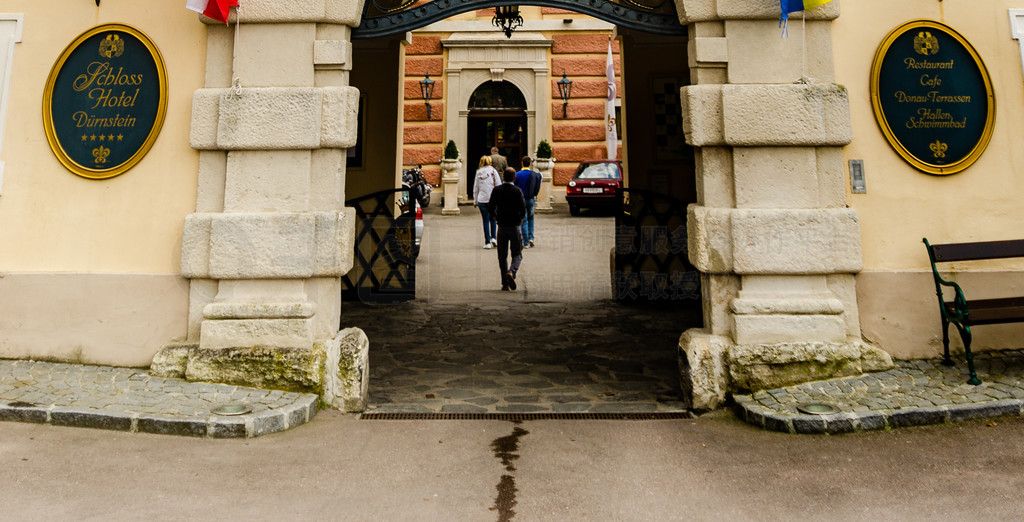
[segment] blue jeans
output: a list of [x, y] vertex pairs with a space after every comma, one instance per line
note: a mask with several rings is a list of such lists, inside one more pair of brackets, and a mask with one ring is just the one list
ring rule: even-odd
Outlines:
[[485, 239], [485, 243], [490, 243], [492, 239], [497, 239], [497, 224], [494, 218], [490, 213], [487, 203], [477, 204], [482, 217], [482, 222]]
[[521, 226], [521, 233], [523, 244], [525, 247], [530, 241], [534, 239], [535, 222], [534, 218], [535, 212], [536, 198], [525, 199], [526, 215]]

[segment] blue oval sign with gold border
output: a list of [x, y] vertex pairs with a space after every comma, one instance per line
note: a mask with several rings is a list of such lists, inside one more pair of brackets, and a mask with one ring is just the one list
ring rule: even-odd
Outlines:
[[123, 173], [139, 162], [153, 145], [164, 121], [167, 101], [167, 80], [164, 62], [157, 48], [145, 34], [129, 25], [108, 24], [93, 28], [76, 38], [63, 52], [51, 71], [44, 92], [44, 126], [50, 146], [63, 165], [77, 175], [92, 179], [107, 179]]
[[947, 25], [932, 20], [916, 20], [902, 25], [890, 33], [881, 44], [874, 59], [871, 78], [871, 95], [875, 115], [882, 132], [897, 153], [917, 169], [930, 174], [945, 175], [959, 172], [967, 168], [981, 156], [992, 136], [995, 116], [995, 98], [990, 77], [980, 56], [964, 37]]

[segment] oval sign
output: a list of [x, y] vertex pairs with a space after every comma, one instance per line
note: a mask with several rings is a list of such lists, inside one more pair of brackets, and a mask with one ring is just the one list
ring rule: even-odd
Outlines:
[[883, 133], [895, 151], [914, 167], [929, 174], [942, 175], [954, 174], [967, 168], [981, 156], [992, 136], [995, 116], [995, 99], [992, 85], [987, 69], [975, 49], [955, 30], [939, 22], [928, 20], [916, 20], [899, 26], [885, 38], [877, 51], [873, 62], [870, 87], [875, 117]]
[[109, 24], [96, 27], [82, 34], [65, 49], [51, 71], [44, 90], [43, 118], [46, 135], [52, 150], [63, 165], [77, 175], [92, 179], [106, 179], [125, 173], [143, 158], [157, 138], [166, 114], [167, 84], [165, 65], [157, 48], [145, 34], [129, 25]]

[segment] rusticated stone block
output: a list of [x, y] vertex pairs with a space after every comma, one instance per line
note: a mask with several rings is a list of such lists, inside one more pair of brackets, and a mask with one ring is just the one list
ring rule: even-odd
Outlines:
[[359, 90], [354, 87], [321, 87], [322, 97], [320, 136], [319, 148], [346, 148], [355, 146], [357, 139]]
[[413, 147], [407, 146], [403, 148], [403, 154], [402, 163], [406, 165], [437, 164], [441, 156], [442, 152], [438, 146], [423, 146]]
[[[552, 54], [590, 54], [607, 53], [608, 43], [610, 35], [602, 34], [576, 34], [572, 35], [560, 34], [556, 34], [552, 36]], [[620, 51], [618, 41], [612, 40], [612, 50], [613, 54], [619, 54]], [[568, 13], [570, 12], [558, 9], [552, 9], [552, 11], [564, 12]], [[552, 70], [557, 72], [561, 69], [554, 69]], [[548, 8], [543, 8], [545, 13]]]
[[250, 88], [244, 89], [241, 95], [234, 95], [227, 89], [221, 91], [217, 129], [217, 148], [230, 150], [249, 149], [314, 149], [320, 146], [321, 112], [323, 96], [321, 90], [316, 88]]
[[552, 177], [552, 184], [557, 185], [564, 186], [568, 184], [577, 169], [577, 165], [558, 165], [554, 167]]
[[[440, 56], [426, 56], [424, 57], [407, 57], [405, 60], [405, 76], [412, 76], [421, 77], [428, 74], [438, 77], [443, 73], [443, 58]], [[435, 86], [435, 92], [437, 87]]]
[[193, 351], [190, 356], [187, 376], [188, 380], [214, 382], [290, 391], [319, 393], [322, 388], [322, 378], [326, 355], [323, 350], [313, 349], [311, 341], [305, 348], [297, 348], [258, 346], [221, 349], [198, 349]]
[[[777, 0], [719, 0], [712, 2], [705, 0], [675, 0], [677, 14], [681, 24], [685, 25], [700, 22], [722, 20], [762, 19], [767, 20], [778, 20], [779, 14], [779, 6]], [[831, 20], [839, 17], [839, 2], [833, 2], [805, 12], [808, 20]]]
[[554, 141], [599, 141], [605, 139], [605, 127], [600, 124], [560, 124], [552, 126], [552, 136]]
[[604, 116], [605, 106], [604, 102], [595, 102], [591, 101], [581, 102], [571, 100], [566, 106], [566, 115], [564, 119], [562, 115], [563, 106], [561, 101], [553, 101], [551, 104], [551, 114], [554, 120], [594, 119], [603, 120]]
[[733, 267], [737, 274], [822, 274], [859, 272], [862, 268], [859, 221], [855, 211], [848, 209], [808, 209], [804, 210], [782, 209], [739, 209], [731, 211]]
[[406, 55], [438, 55], [442, 54], [441, 37], [428, 35], [417, 35], [413, 35], [412, 43], [405, 48]]
[[264, 278], [308, 278], [314, 274], [314, 243], [315, 217], [309, 213], [259, 213], [255, 214], [224, 214], [213, 219], [210, 231], [209, 273], [212, 279]]
[[[421, 88], [419, 82], [423, 78], [415, 79], [408, 78], [404, 80], [403, 86], [404, 100], [423, 100]], [[440, 78], [431, 78], [435, 82], [431, 97], [431, 99], [435, 99], [439, 100], [443, 98], [444, 89], [443, 84], [444, 80]]]
[[[573, 80], [570, 103], [571, 106], [573, 100], [581, 98], [607, 98], [607, 82], [604, 78], [598, 79], [584, 79]], [[560, 100], [560, 94], [556, 83], [561, 79], [560, 77], [551, 79], [551, 95], [553, 100]], [[617, 97], [621, 97], [621, 78], [616, 78], [616, 87]]]
[[722, 85], [722, 117], [724, 124], [724, 136], [726, 144], [736, 146], [842, 146], [851, 142], [852, 136], [847, 89], [834, 84], [814, 85], [795, 85]]
[[427, 118], [427, 109], [425, 103], [421, 102], [406, 102], [403, 107], [403, 117], [405, 122], [418, 121], [442, 121], [444, 113], [444, 103], [440, 101], [432, 101], [430, 119]]
[[[558, 74], [565, 71], [569, 77], [582, 76], [606, 76], [607, 56], [554, 56], [551, 61], [552, 63], [551, 70]], [[621, 64], [620, 57], [614, 55], [613, 59], [614, 73], [617, 76], [621, 75]]]
[[443, 138], [444, 132], [444, 128], [440, 125], [405, 125], [403, 131], [403, 140], [405, 144], [421, 144], [425, 143], [440, 144]]
[[[561, 145], [557, 143], [553, 145], [553, 156], [560, 162], [579, 162], [594, 159], [602, 159], [606, 157], [607, 153], [604, 142], [588, 145]], [[621, 145], [616, 153], [621, 157]]]

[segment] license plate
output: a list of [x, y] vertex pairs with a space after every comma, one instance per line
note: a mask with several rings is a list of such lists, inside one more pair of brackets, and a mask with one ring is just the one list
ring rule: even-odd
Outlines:
[[599, 187], [585, 187], [581, 190], [586, 194], [599, 194], [603, 193], [603, 188]]

